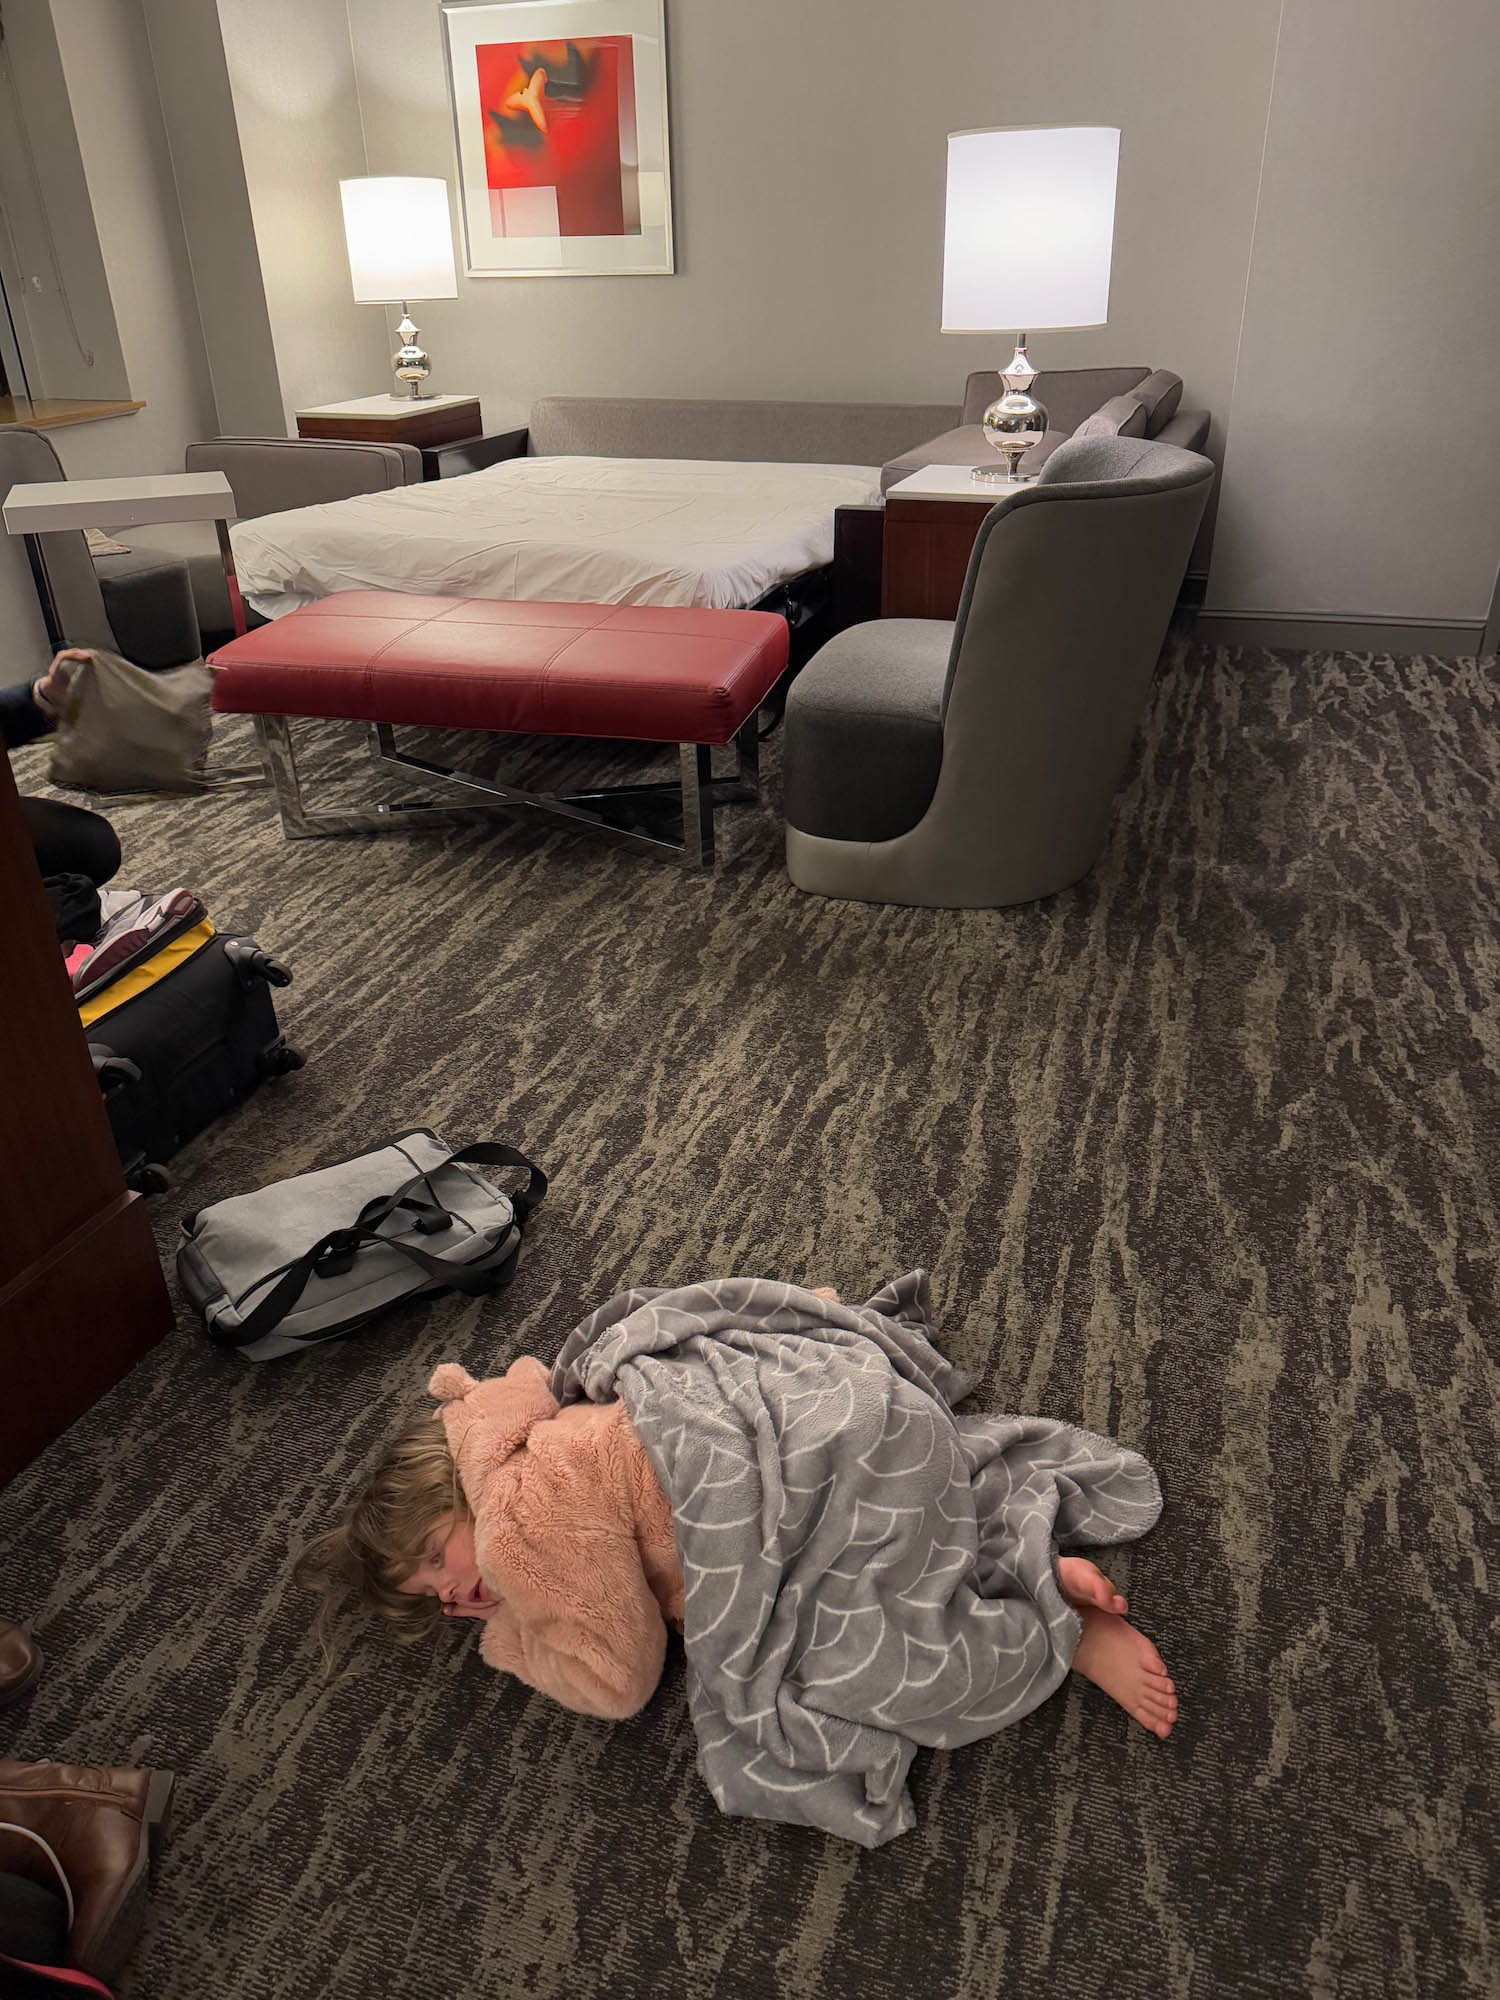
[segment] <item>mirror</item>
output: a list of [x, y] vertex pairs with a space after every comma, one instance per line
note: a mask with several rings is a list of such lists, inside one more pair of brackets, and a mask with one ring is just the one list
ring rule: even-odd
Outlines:
[[0, 0], [0, 293], [0, 399], [0, 421], [44, 422], [58, 404], [128, 402], [130, 391], [48, 0]]

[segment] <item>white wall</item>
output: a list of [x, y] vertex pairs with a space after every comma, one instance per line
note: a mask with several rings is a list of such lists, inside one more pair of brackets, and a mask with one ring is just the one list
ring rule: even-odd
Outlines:
[[374, 393], [390, 385], [390, 354], [383, 311], [353, 302], [337, 181], [367, 171], [344, 0], [218, 0], [218, 11], [257, 243], [287, 430], [295, 433], [295, 411], [350, 395]]
[[98, 477], [181, 469], [184, 444], [214, 431], [214, 412], [206, 357], [140, 0], [54, 0], [55, 28], [132, 396], [148, 406], [133, 416], [59, 429], [52, 435], [69, 476]]
[[129, 391], [88, 185], [75, 131], [49, 0], [6, 0], [0, 59], [0, 264], [24, 364], [25, 386], [32, 398], [127, 399]]
[[1500, 558], [1500, 33], [1495, 0], [1439, 0], [1418, 25], [1404, 0], [1287, 0], [1270, 113], [1265, 169], [1207, 605], [1222, 614], [1484, 624]]
[[173, 176], [211, 375], [218, 435], [279, 435], [283, 427], [282, 400], [271, 327], [217, 9], [203, 0], [144, 0], [145, 15], [173, 170]]
[[[54, 26], [130, 389], [148, 407], [130, 416], [56, 429], [49, 434], [70, 477], [100, 477], [180, 470], [186, 442], [215, 432], [215, 417], [204, 345], [178, 210], [161, 109], [139, 0], [53, 0]], [[0, 569], [0, 669], [10, 678], [39, 669], [45, 658], [45, 634], [17, 543], [11, 543]]]
[[[996, 343], [938, 332], [944, 137], [948, 130], [1012, 120], [1119, 123], [1124, 133], [1110, 325], [1033, 335], [1042, 366], [1136, 361], [1176, 367], [1230, 440], [1209, 605], [1225, 615], [1482, 624], [1500, 556], [1500, 375], [1492, 360], [1500, 296], [1499, 43], [1491, 0], [1443, 0], [1418, 35], [1395, 0], [1250, 0], [1229, 9], [1186, 0], [1067, 0], [1029, 11], [1016, 0], [939, 0], [916, 18], [907, 0], [763, 0], [757, 8], [668, 0], [677, 275], [669, 278], [460, 280], [461, 297], [419, 309], [439, 388], [482, 393], [489, 428], [517, 420], [546, 392], [955, 400], [967, 370], [994, 363]], [[211, 49], [194, 66], [183, 52], [200, 0], [147, 0], [172, 139], [206, 163], [231, 80], [244, 182], [230, 132], [216, 158], [229, 247], [212, 270], [211, 215], [192, 157], [178, 158], [210, 347], [221, 383], [252, 382], [259, 429], [299, 406], [385, 386], [390, 330], [349, 297], [335, 182], [362, 170], [455, 174], [438, 9], [389, 0], [221, 0], [220, 108], [187, 111], [195, 89], [212, 98]], [[141, 416], [57, 434], [72, 471], [128, 471], [176, 465], [183, 442], [214, 424], [202, 345], [138, 0], [54, 0], [57, 26], [133, 390], [151, 405]], [[262, 271], [246, 271], [246, 211]]]
[[[945, 137], [950, 130], [1002, 122], [1119, 124], [1123, 132], [1114, 279], [1107, 329], [1033, 334], [1032, 356], [1042, 367], [1130, 361], [1175, 368], [1222, 423], [1232, 379], [1279, 0], [1206, 7], [1197, 0], [1135, 0], [1128, 8], [1084, 0], [946, 0], [915, 10], [908, 0], [668, 1], [668, 33], [677, 273], [674, 277], [461, 279], [459, 300], [425, 304], [418, 315], [441, 389], [482, 393], [489, 427], [523, 419], [533, 398], [554, 393], [958, 401], [969, 369], [1000, 365], [1002, 340], [939, 333]], [[359, 0], [349, 11], [369, 171], [456, 175], [438, 7], [413, 9], [407, 0]]]

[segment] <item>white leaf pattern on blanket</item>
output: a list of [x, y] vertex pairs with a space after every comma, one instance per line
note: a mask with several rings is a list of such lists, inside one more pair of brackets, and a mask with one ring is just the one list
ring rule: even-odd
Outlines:
[[1057, 1583], [1053, 1548], [1114, 1543], [1146, 1533], [1161, 1509], [1156, 1477], [1141, 1456], [1071, 1425], [1029, 1416], [956, 1417], [969, 1384], [929, 1340], [926, 1273], [913, 1272], [856, 1307], [770, 1280], [732, 1279], [670, 1290], [633, 1290], [609, 1302], [570, 1335], [551, 1377], [559, 1401], [622, 1399], [671, 1501], [684, 1578], [689, 1700], [703, 1777], [721, 1810], [815, 1826], [876, 1847], [915, 1823], [906, 1776], [918, 1746], [954, 1748], [1019, 1720], [1061, 1684], [1081, 1628]]

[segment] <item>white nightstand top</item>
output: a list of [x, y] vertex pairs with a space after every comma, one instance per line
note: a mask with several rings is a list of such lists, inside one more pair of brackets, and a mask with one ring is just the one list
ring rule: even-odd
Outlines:
[[415, 415], [479, 402], [477, 395], [435, 394], [413, 399], [409, 394], [395, 395], [386, 393], [367, 397], [346, 400], [296, 411], [297, 418], [344, 417], [357, 418], [365, 422], [394, 421]]
[[70, 480], [13, 485], [3, 505], [4, 524], [9, 535], [72, 529], [122, 527], [201, 520], [235, 521], [237, 514], [231, 487], [221, 472], [87, 480]]
[[[885, 498], [975, 501], [992, 504], [1012, 492], [1035, 483], [1035, 475], [1019, 478], [1012, 484], [1002, 480], [974, 480], [969, 467], [949, 465], [930, 465], [920, 469], [888, 487]], [[1003, 462], [996, 458], [995, 469], [1004, 472]]]

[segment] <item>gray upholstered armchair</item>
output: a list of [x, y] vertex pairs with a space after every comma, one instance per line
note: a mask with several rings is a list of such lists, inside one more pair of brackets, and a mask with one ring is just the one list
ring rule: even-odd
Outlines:
[[1199, 454], [1149, 439], [1107, 437], [1067, 441], [1051, 455], [1035, 483], [998, 502], [979, 527], [956, 621], [886, 619], [853, 627], [831, 640], [793, 683], [787, 702], [784, 760], [787, 866], [797, 887], [826, 896], [931, 907], [997, 907], [1033, 900], [1066, 887], [1087, 872], [1105, 843], [1114, 795], [1162, 646], [1216, 468]]
[[[238, 519], [249, 519], [422, 481], [421, 453], [409, 445], [292, 439], [221, 437], [187, 445], [184, 468], [188, 472], [223, 472], [234, 495]], [[195, 537], [191, 528], [165, 538], [186, 560], [206, 652], [233, 636], [232, 620], [221, 560], [212, 535]]]
[[[127, 554], [91, 557], [84, 534], [77, 530], [37, 537], [62, 637], [67, 643], [107, 647], [148, 668], [163, 668], [195, 658], [233, 637], [233, 623], [218, 543], [211, 526], [189, 523], [124, 531]], [[218, 438], [188, 445], [184, 469], [189, 472], [223, 471], [242, 519], [421, 481], [422, 455], [410, 445], [279, 439]], [[51, 442], [42, 433], [26, 429], [0, 430], [0, 497], [15, 483], [50, 482], [66, 476]], [[0, 582], [17, 603], [30, 594], [20, 542], [0, 535]]]
[[[42, 575], [27, 574], [27, 553], [20, 538], [0, 535], [0, 599], [18, 608], [27, 604], [34, 587], [49, 600], [55, 633], [15, 634], [18, 656], [5, 661], [0, 672], [13, 681], [24, 671], [39, 671], [48, 637], [67, 644], [111, 649], [153, 671], [175, 666], [199, 657], [199, 638], [186, 563], [156, 549], [92, 557], [84, 531], [74, 529], [30, 537]], [[51, 483], [66, 477], [52, 442], [41, 431], [19, 427], [0, 430], [0, 499], [16, 484]]]

